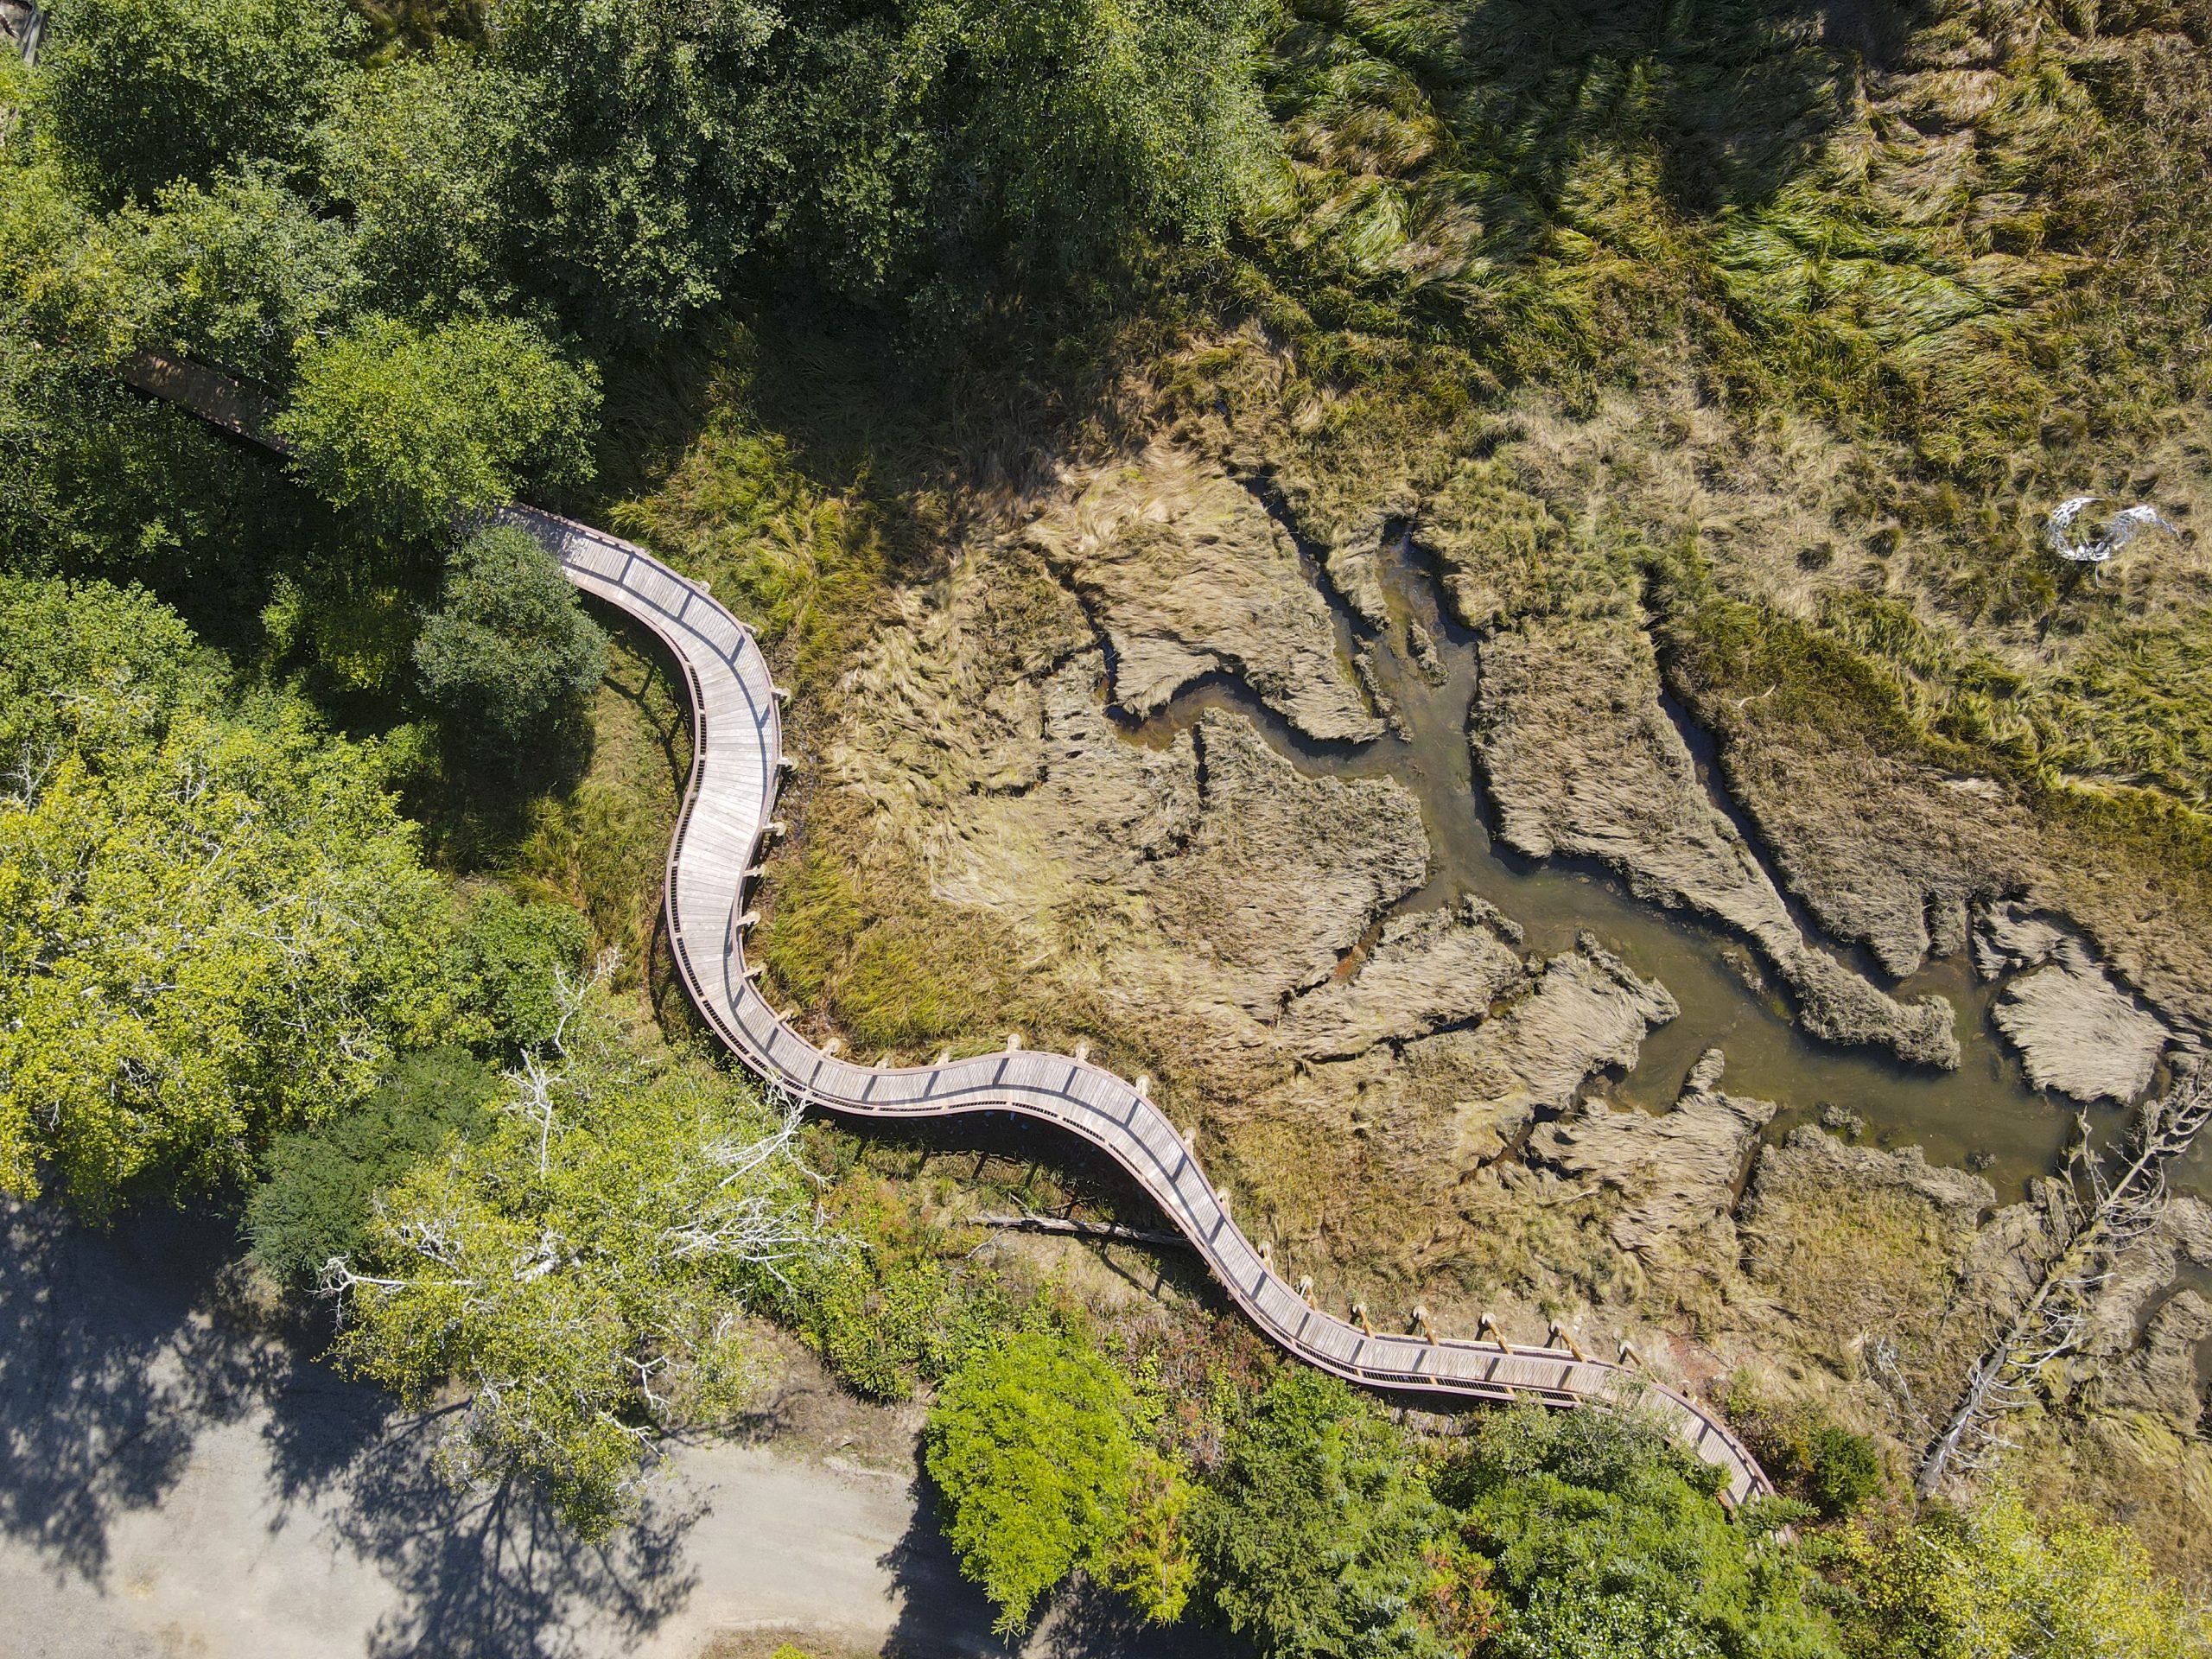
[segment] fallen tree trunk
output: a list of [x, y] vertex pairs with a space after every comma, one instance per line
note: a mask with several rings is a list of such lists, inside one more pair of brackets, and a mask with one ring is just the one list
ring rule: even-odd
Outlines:
[[1931, 1496], [1955, 1469], [1978, 1467], [2004, 1443], [1994, 1425], [2005, 1414], [2026, 1404], [2044, 1367], [2079, 1347], [2088, 1333], [2088, 1300], [2109, 1274], [2117, 1252], [2154, 1224], [2165, 1196], [2164, 1167], [2188, 1148], [2212, 1113], [2212, 1070], [2192, 1063], [2163, 1098], [2145, 1104], [2129, 1150], [2128, 1162], [2117, 1178], [2109, 1178], [2090, 1151], [2085, 1120], [2060, 1181], [2056, 1247], [2024, 1306], [1983, 1354], [1950, 1418], [1926, 1452], [1915, 1484], [1922, 1497]]

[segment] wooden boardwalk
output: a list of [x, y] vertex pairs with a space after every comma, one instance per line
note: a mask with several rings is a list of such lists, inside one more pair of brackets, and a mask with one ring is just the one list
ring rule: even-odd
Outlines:
[[[708, 594], [638, 546], [537, 509], [514, 505], [499, 517], [531, 531], [556, 556], [572, 582], [653, 632], [681, 666], [693, 715], [693, 766], [665, 864], [665, 923], [688, 993], [718, 1035], [753, 1071], [810, 1105], [855, 1118], [921, 1118], [999, 1110], [1043, 1122], [1097, 1147], [1137, 1181], [1193, 1246], [1244, 1315], [1300, 1359], [1357, 1383], [1438, 1406], [1526, 1400], [1559, 1407], [1641, 1405], [1700, 1456], [1726, 1470], [1731, 1503], [1773, 1490], [1755, 1460], [1713, 1412], [1684, 1395], [1611, 1363], [1556, 1350], [1370, 1332], [1313, 1306], [1249, 1243], [1171, 1122], [1139, 1087], [1086, 1060], [1019, 1048], [922, 1067], [868, 1067], [824, 1051], [791, 1028], [762, 995], [746, 958], [747, 896], [771, 835], [782, 767], [781, 707], [766, 659], [749, 631]], [[194, 408], [227, 429], [267, 442], [252, 397], [203, 370], [143, 361], [130, 376], [135, 385]]]

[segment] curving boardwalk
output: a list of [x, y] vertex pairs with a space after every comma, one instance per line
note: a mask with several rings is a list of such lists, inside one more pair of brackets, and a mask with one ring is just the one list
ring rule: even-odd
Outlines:
[[[1726, 1471], [1731, 1503], [1773, 1490], [1755, 1460], [1714, 1413], [1685, 1395], [1611, 1363], [1556, 1350], [1372, 1332], [1313, 1306], [1248, 1242], [1169, 1119], [1141, 1088], [1083, 1058], [1018, 1049], [919, 1067], [873, 1067], [849, 1061], [798, 1035], [766, 1000], [745, 955], [746, 896], [770, 836], [783, 766], [780, 696], [753, 634], [708, 593], [637, 546], [538, 509], [513, 505], [499, 516], [536, 534], [576, 586], [652, 631], [682, 668], [692, 710], [694, 762], [665, 865], [665, 924], [687, 990], [718, 1037], [754, 1071], [809, 1104], [855, 1118], [919, 1118], [1001, 1110], [1041, 1121], [1097, 1147], [1135, 1179], [1190, 1242], [1240, 1309], [1272, 1339], [1304, 1361], [1365, 1387], [1452, 1404], [1528, 1400], [1565, 1408], [1643, 1401], [1700, 1457]], [[141, 359], [128, 373], [139, 388], [179, 402], [223, 428], [269, 444], [255, 397], [197, 366]]]

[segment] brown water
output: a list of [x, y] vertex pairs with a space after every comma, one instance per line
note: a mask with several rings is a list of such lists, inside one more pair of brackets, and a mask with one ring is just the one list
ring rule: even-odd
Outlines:
[[[1586, 929], [1638, 972], [1663, 982], [1682, 1007], [1680, 1017], [1649, 1034], [1637, 1065], [1611, 1084], [1615, 1098], [1654, 1110], [1671, 1105], [1690, 1066], [1707, 1046], [1720, 1046], [1727, 1058], [1725, 1088], [1783, 1105], [1769, 1134], [1778, 1136], [1834, 1104], [1863, 1118], [1869, 1144], [1923, 1147], [1931, 1162], [1981, 1166], [2005, 1200], [2018, 1195], [2030, 1178], [2050, 1172], [2072, 1131], [2073, 1105], [2031, 1087], [1987, 1019], [1995, 987], [1980, 982], [1963, 957], [1933, 963], [1902, 982], [1891, 981], [1863, 952], [1836, 952], [1898, 995], [1940, 993], [1954, 1005], [1963, 1058], [1955, 1072], [1908, 1065], [1880, 1049], [1833, 1046], [1801, 1033], [1772, 975], [1733, 936], [1634, 899], [1609, 871], [1575, 862], [1533, 862], [1493, 843], [1465, 731], [1478, 672], [1474, 637], [1443, 616], [1433, 571], [1402, 543], [1385, 564], [1391, 625], [1379, 635], [1339, 607], [1337, 621], [1346, 662], [1361, 645], [1372, 649], [1375, 682], [1403, 715], [1412, 734], [1362, 744], [1320, 743], [1294, 729], [1236, 680], [1216, 676], [1189, 688], [1158, 716], [1125, 730], [1130, 740], [1158, 747], [1172, 741], [1209, 709], [1229, 709], [1252, 719], [1277, 750], [1306, 775], [1395, 778], [1418, 798], [1432, 842], [1431, 877], [1398, 911], [1433, 910], [1472, 893], [1490, 901], [1526, 930], [1528, 949], [1554, 955]], [[1417, 669], [1407, 641], [1411, 623], [1427, 630], [1445, 672], [1433, 683]], [[1709, 766], [1710, 745], [1693, 728], [1684, 730], [1718, 804], [1732, 810]], [[2212, 1170], [2212, 1147], [2178, 1169], [2177, 1185], [2202, 1190]], [[2116, 1109], [2094, 1113], [2103, 1133], [2123, 1122]], [[1739, 965], [1752, 963], [1769, 985], [1755, 991]], [[1808, 938], [1823, 939], [1800, 912]]]

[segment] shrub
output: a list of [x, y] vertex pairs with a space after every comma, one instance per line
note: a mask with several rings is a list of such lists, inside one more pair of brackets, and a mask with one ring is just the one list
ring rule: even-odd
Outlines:
[[577, 594], [546, 549], [524, 530], [502, 524], [480, 531], [456, 554], [449, 568], [441, 608], [428, 620], [415, 645], [415, 659], [424, 692], [474, 755], [512, 760], [590, 691], [606, 671], [606, 636], [582, 611]]
[[1026, 1331], [979, 1352], [949, 1377], [931, 1414], [925, 1439], [925, 1466], [945, 1496], [945, 1531], [969, 1576], [982, 1586], [1001, 1611], [996, 1629], [1008, 1633], [1025, 1626], [1036, 1603], [1079, 1564], [1101, 1556], [1125, 1530], [1137, 1456], [1129, 1419], [1133, 1402], [1128, 1385], [1094, 1347], [1061, 1332]]
[[460, 1047], [447, 1046], [402, 1055], [368, 1100], [325, 1122], [277, 1136], [264, 1159], [264, 1179], [247, 1198], [244, 1226], [257, 1260], [271, 1274], [292, 1289], [309, 1289], [327, 1262], [360, 1251], [374, 1197], [456, 1136], [465, 1135], [481, 1122], [486, 1104], [501, 1087], [498, 1071]]

